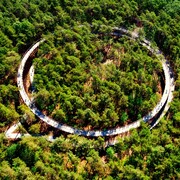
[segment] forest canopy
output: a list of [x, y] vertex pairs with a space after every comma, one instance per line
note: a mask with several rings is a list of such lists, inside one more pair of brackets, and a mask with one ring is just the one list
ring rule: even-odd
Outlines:
[[[125, 179], [180, 179], [180, 150], [179, 130], [180, 122], [180, 39], [180, 0], [120, 0], [40, 0], [0, 0], [0, 133], [0, 179]], [[170, 63], [174, 73], [175, 81], [175, 87], [174, 98], [166, 115], [154, 129], [150, 130], [148, 126], [144, 124], [137, 130], [130, 131], [126, 137], [117, 139], [117, 145], [106, 147], [105, 138], [90, 139], [74, 135], [68, 135], [54, 129], [39, 121], [23, 103], [20, 97], [16, 81], [18, 67], [24, 54], [30, 46], [40, 39], [45, 38], [46, 42], [41, 45], [33, 61], [35, 65], [35, 84], [36, 91], [35, 95], [37, 106], [55, 119], [78, 126], [77, 120], [86, 115], [87, 124], [91, 124], [91, 119], [97, 119], [93, 125], [95, 129], [99, 126], [103, 128], [116, 126], [116, 122], [120, 124], [129, 119], [133, 120], [141, 117], [157, 103], [160, 95], [158, 83], [162, 68], [155, 57], [151, 56], [148, 51], [137, 42], [124, 38], [116, 38], [109, 36], [97, 34], [97, 31], [105, 34], [111, 32], [112, 27], [122, 27], [131, 31], [138, 30], [141, 37], [150, 40], [153, 45], [159, 47]], [[58, 137], [52, 144], [43, 137], [25, 137], [16, 141], [12, 141], [3, 136], [8, 127], [18, 121], [22, 123], [25, 131], [35, 134], [47, 134], [52, 132]], [[107, 121], [101, 124], [100, 120], [103, 115]], [[98, 103], [102, 103], [102, 109], [98, 109]]]
[[[101, 27], [95, 30], [89, 26], [85, 27], [81, 25], [81, 27], [76, 26], [72, 29], [68, 30], [61, 28], [55, 31], [53, 35], [49, 38], [48, 42], [41, 45], [39, 52], [39, 58], [34, 59], [35, 73], [34, 85], [36, 90], [35, 103], [40, 110], [44, 110], [46, 114], [61, 122], [78, 127], [92, 126], [92, 128], [109, 128], [124, 124], [126, 120], [134, 121], [146, 115], [157, 103], [160, 99], [162, 91], [161, 84], [159, 75], [163, 76], [161, 64], [155, 57], [151, 56], [149, 51], [137, 42], [126, 37], [118, 38], [115, 36], [108, 35], [108, 32], [98, 33], [101, 29]], [[92, 35], [92, 31], [98, 32]]]

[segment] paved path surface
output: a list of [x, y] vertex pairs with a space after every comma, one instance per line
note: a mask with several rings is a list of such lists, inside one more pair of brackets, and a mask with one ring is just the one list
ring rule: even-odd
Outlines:
[[5, 133], [5, 135], [7, 138], [16, 139], [21, 138], [23, 136], [30, 136], [30, 134], [24, 134], [13, 132], [16, 130], [21, 126], [21, 123], [19, 122], [16, 124], [15, 124], [8, 129]]
[[[92, 130], [88, 131], [74, 128], [70, 126], [62, 124], [45, 115], [35, 107], [32, 101], [28, 96], [25, 90], [23, 82], [23, 73], [25, 65], [30, 55], [38, 48], [40, 44], [44, 42], [45, 41], [44, 39], [37, 42], [27, 51], [22, 59], [21, 63], [18, 70], [17, 84], [22, 98], [24, 102], [31, 110], [31, 111], [43, 121], [47, 123], [49, 125], [68, 133], [94, 137], [101, 136], [110, 136], [117, 135], [123, 133], [128, 132], [130, 129], [139, 127], [142, 120], [143, 121], [147, 122], [150, 120], [154, 117], [164, 108], [160, 116], [151, 127], [152, 128], [154, 127], [165, 114], [169, 107], [169, 103], [171, 102], [173, 97], [172, 93], [174, 89], [174, 82], [173, 73], [168, 61], [167, 60], [163, 55], [161, 51], [157, 48], [152, 48], [151, 44], [147, 39], [141, 40], [141, 44], [144, 46], [151, 52], [161, 61], [165, 77], [165, 88], [162, 97], [160, 101], [151, 112], [150, 112], [140, 120], [138, 120], [134, 122], [123, 127], [120, 127], [103, 131], [99, 130], [94, 131]], [[127, 36], [132, 39], [135, 40], [139, 38], [137, 33], [132, 33], [125, 29], [119, 28], [115, 27], [117, 28], [114, 28], [115, 32], [111, 34], [118, 36]], [[30, 80], [32, 83], [34, 74], [34, 70], [32, 67], [30, 70]], [[7, 134], [5, 135], [9, 135], [9, 133]]]

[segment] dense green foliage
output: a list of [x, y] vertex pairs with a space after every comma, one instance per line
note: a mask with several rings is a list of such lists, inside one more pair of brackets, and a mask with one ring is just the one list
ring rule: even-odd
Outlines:
[[99, 138], [96, 140], [90, 140], [86, 138], [73, 135], [69, 135], [66, 139], [62, 136], [56, 139], [55, 143], [51, 143], [42, 138], [33, 137], [23, 138], [20, 142], [9, 145], [6, 139], [2, 135], [0, 138], [1, 147], [0, 156], [0, 178], [3, 179], [60, 179], [97, 179], [101, 178], [106, 179], [179, 179], [180, 175], [179, 168], [180, 159], [179, 144], [179, 139], [175, 136], [178, 136], [178, 128], [173, 127], [173, 123], [179, 123], [174, 119], [170, 122], [162, 121], [161, 126], [157, 129], [150, 132], [149, 128], [144, 125], [138, 133], [135, 129], [131, 134], [131, 136], [124, 139], [120, 139], [116, 145], [112, 147], [103, 148], [103, 139]]
[[[34, 82], [36, 91], [35, 101], [37, 106], [42, 110], [46, 110], [48, 115], [61, 122], [82, 127], [89, 125], [98, 128], [103, 128], [114, 127], [118, 124], [123, 124], [125, 120], [130, 119], [134, 121], [148, 113], [156, 104], [160, 98], [160, 94], [155, 94], [158, 89], [158, 78], [156, 72], [161, 72], [161, 65], [159, 61], [147, 55], [148, 51], [132, 40], [128, 40], [127, 38], [113, 39], [113, 37], [104, 36], [100, 38], [90, 32], [89, 27], [77, 27], [72, 30], [59, 29], [54, 33], [56, 37], [49, 38], [57, 47], [50, 47], [49, 43], [44, 44], [40, 50], [40, 58], [35, 59], [35, 80]], [[41, 58], [47, 47], [50, 49], [49, 54]]]
[[[0, 0], [0, 129], [2, 133], [9, 125], [16, 121], [25, 119], [29, 125], [37, 120], [26, 106], [21, 104], [16, 83], [16, 74], [21, 57], [30, 45], [41, 37], [45, 37], [47, 41], [39, 50], [39, 59], [34, 60], [38, 67], [36, 81], [42, 79], [43, 81], [37, 83], [37, 90], [45, 97], [49, 104], [56, 105], [54, 99], [58, 96], [60, 104], [63, 97], [67, 107], [79, 109], [83, 104], [79, 98], [79, 94], [74, 94], [77, 87], [83, 91], [83, 83], [87, 82], [88, 77], [92, 76], [100, 84], [106, 82], [108, 94], [113, 94], [119, 89], [126, 88], [121, 95], [122, 99], [130, 103], [143, 103], [139, 98], [132, 102], [133, 91], [141, 93], [144, 83], [145, 87], [144, 92], [148, 102], [140, 107], [150, 109], [156, 101], [155, 95], [157, 84], [151, 85], [152, 81], [145, 78], [137, 88], [133, 88], [135, 82], [139, 80], [138, 75], [152, 75], [158, 66], [154, 57], [147, 56], [147, 51], [136, 43], [126, 39], [112, 40], [106, 36], [101, 37], [91, 32], [90, 23], [94, 28], [94, 32], [98, 31], [105, 32], [109, 31], [109, 27], [122, 26], [132, 30], [136, 29], [136, 25], [140, 26], [141, 35], [146, 37], [159, 47], [170, 61], [175, 73], [176, 89], [170, 110], [164, 120], [152, 131], [143, 126], [141, 130], [132, 132], [131, 136], [119, 141], [115, 146], [104, 149], [103, 145], [104, 139], [90, 140], [82, 137], [72, 136], [65, 137], [61, 136], [53, 143], [49, 143], [43, 138], [25, 138], [13, 143], [7, 140], [2, 134], [0, 138], [0, 179], [96, 179], [100, 178], [107, 179], [180, 179], [179, 129], [180, 123], [180, 59], [180, 0], [127, 0], [102, 0], [98, 1], [82, 0], [14, 0]], [[119, 69], [113, 64], [103, 67], [104, 57], [103, 50], [111, 44], [110, 52], [105, 60], [113, 58], [118, 61], [118, 49], [123, 50], [121, 59], [124, 63]], [[123, 109], [118, 116], [123, 122], [134, 114], [136, 118], [143, 115], [148, 110], [134, 109], [130, 106]], [[128, 78], [120, 79], [119, 84], [112, 80], [107, 82], [101, 79], [102, 74], [101, 67], [107, 71], [111, 70], [111, 74], [106, 73], [106, 78], [119, 78], [112, 73], [121, 73], [126, 72]], [[47, 112], [58, 119], [70, 120], [70, 114], [65, 114], [63, 109], [58, 109], [54, 112], [55, 107], [48, 106]], [[37, 123], [29, 127], [29, 131], [35, 133], [47, 128]], [[55, 94], [57, 87], [59, 93], [64, 91], [72, 97], [62, 96]], [[82, 108], [82, 112], [94, 117], [94, 113]], [[95, 113], [99, 112], [95, 104], [90, 102], [89, 107], [93, 106]], [[111, 114], [112, 106], [110, 106], [108, 121], [116, 114]], [[101, 98], [110, 101], [109, 97], [103, 94]], [[127, 81], [126, 86], [121, 86], [122, 81]], [[62, 79], [59, 73], [63, 73], [66, 79]], [[77, 106], [73, 107], [71, 101], [75, 101]], [[64, 82], [64, 87], [59, 86], [59, 82]], [[144, 64], [149, 68], [143, 72]], [[112, 83], [113, 88], [109, 88], [108, 83]], [[71, 88], [65, 88], [68, 82]], [[38, 77], [41, 73], [47, 76]], [[96, 90], [91, 87], [87, 91]], [[47, 72], [49, 67], [53, 72]], [[94, 126], [101, 125], [99, 121]], [[88, 103], [89, 96], [84, 103]], [[55, 96], [50, 99], [51, 93]], [[112, 122], [111, 127], [117, 123]], [[85, 27], [79, 27], [82, 23]], [[72, 84], [76, 81], [80, 84]], [[102, 29], [99, 25], [104, 25]], [[126, 61], [130, 63], [128, 67]], [[138, 72], [139, 67], [142, 72]], [[45, 84], [47, 89], [43, 89]], [[55, 86], [54, 90], [51, 85]]]

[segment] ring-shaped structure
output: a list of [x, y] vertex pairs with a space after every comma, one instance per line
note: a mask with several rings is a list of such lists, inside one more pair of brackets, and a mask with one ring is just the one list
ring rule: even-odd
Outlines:
[[[174, 80], [172, 71], [168, 61], [162, 54], [162, 52], [157, 48], [153, 48], [152, 49], [151, 44], [148, 40], [144, 39], [139, 42], [144, 46], [160, 60], [163, 68], [165, 79], [165, 86], [164, 91], [162, 97], [160, 101], [154, 108], [154, 109], [141, 119], [134, 122], [125, 126], [106, 130], [83, 130], [79, 129], [60, 123], [49, 117], [45, 115], [38, 109], [35, 106], [33, 102], [28, 96], [25, 90], [23, 82], [23, 74], [26, 62], [28, 61], [29, 57], [39, 46], [39, 45], [45, 41], [45, 39], [43, 39], [38, 41], [28, 50], [27, 51], [23, 57], [18, 70], [17, 82], [20, 93], [22, 98], [25, 103], [31, 110], [34, 114], [49, 125], [53, 127], [61, 130], [68, 133], [81, 135], [84, 136], [98, 137], [99, 136], [112, 136], [127, 132], [131, 129], [133, 128], [137, 128], [141, 125], [141, 121], [147, 122], [153, 118], [158, 114], [161, 112], [160, 117], [161, 117], [166, 113], [163, 111], [167, 110], [169, 107], [168, 103], [172, 100], [172, 92], [174, 89]], [[119, 36], [127, 36], [130, 38], [135, 40], [139, 38], [138, 34], [134, 33], [122, 28], [115, 27], [114, 26], [112, 35]], [[159, 122], [160, 118], [159, 117], [151, 127], [152, 128]], [[167, 104], [167, 108], [163, 109]], [[33, 75], [33, 71], [32, 69], [32, 73]]]

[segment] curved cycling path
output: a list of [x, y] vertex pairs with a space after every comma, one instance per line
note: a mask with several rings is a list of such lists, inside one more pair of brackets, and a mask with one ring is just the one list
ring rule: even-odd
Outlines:
[[[125, 126], [107, 130], [102, 131], [100, 130], [91, 130], [89, 131], [77, 129], [67, 125], [63, 124], [60, 123], [45, 115], [39, 110], [35, 106], [31, 99], [28, 96], [25, 90], [23, 82], [23, 74], [26, 62], [28, 61], [30, 55], [38, 48], [40, 44], [44, 42], [45, 41], [44, 39], [37, 42], [27, 51], [22, 59], [21, 63], [18, 70], [17, 84], [22, 98], [25, 103], [31, 110], [31, 111], [43, 121], [47, 123], [49, 125], [68, 133], [94, 137], [101, 136], [110, 136], [117, 135], [123, 133], [128, 132], [130, 129], [139, 127], [141, 123], [141, 121], [147, 122], [153, 118], [160, 113], [161, 113], [159, 117], [151, 126], [151, 128], [155, 126], [159, 121], [161, 117], [165, 114], [169, 107], [169, 102], [171, 102], [173, 97], [172, 94], [173, 89], [174, 91], [174, 80], [172, 71], [168, 61], [167, 60], [163, 55], [161, 51], [157, 48], [153, 48], [151, 47], [151, 43], [145, 39], [140, 42], [143, 46], [144, 46], [152, 53], [157, 56], [157, 58], [161, 61], [164, 73], [165, 79], [165, 86], [164, 91], [162, 97], [160, 101], [151, 112], [150, 112], [140, 120], [138, 120], [132, 123]], [[115, 30], [112, 34], [116, 36], [121, 36], [125, 35], [135, 40], [139, 38], [138, 34], [136, 33], [132, 33], [129, 31], [125, 29], [119, 28], [115, 28], [112, 30]]]

